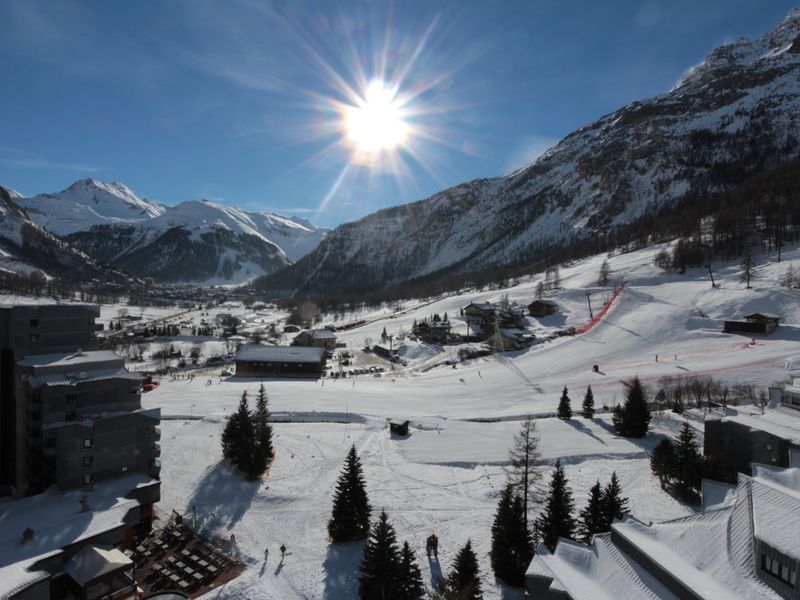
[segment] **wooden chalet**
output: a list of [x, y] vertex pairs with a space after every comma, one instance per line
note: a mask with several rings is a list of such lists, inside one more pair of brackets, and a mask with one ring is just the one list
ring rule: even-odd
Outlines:
[[767, 313], [755, 313], [745, 316], [743, 321], [724, 321], [724, 333], [738, 333], [768, 335], [775, 331], [779, 326], [780, 317], [776, 315]]
[[528, 305], [528, 311], [530, 316], [537, 318], [545, 317], [555, 313], [559, 309], [555, 302], [548, 300], [535, 300]]

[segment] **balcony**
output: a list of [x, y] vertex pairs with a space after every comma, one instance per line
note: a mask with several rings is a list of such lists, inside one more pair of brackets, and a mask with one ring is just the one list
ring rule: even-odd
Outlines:
[[153, 442], [150, 446], [151, 452], [151, 456], [156, 457], [160, 456], [161, 454], [161, 448], [159, 443], [155, 442]]
[[161, 432], [160, 427], [156, 427], [158, 426], [152, 428], [149, 435], [149, 439], [153, 441], [159, 441], [161, 438]]

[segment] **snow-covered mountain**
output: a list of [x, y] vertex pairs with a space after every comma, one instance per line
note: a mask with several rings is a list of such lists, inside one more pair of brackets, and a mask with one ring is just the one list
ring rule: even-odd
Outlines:
[[184, 202], [172, 208], [141, 198], [121, 182], [106, 183], [93, 179], [86, 179], [74, 183], [62, 192], [25, 198], [17, 195], [13, 198], [32, 220], [92, 256], [106, 260], [136, 275], [165, 282], [238, 283], [272, 272], [291, 263], [314, 249], [326, 232], [301, 219], [284, 217], [266, 212], [250, 212], [205, 200]]
[[336, 294], [361, 289], [375, 289], [432, 274], [474, 271], [504, 265], [529, 263], [553, 257], [571, 242], [611, 232], [617, 227], [687, 199], [734, 186], [755, 173], [763, 172], [800, 154], [800, 12], [794, 9], [773, 31], [756, 40], [742, 39], [714, 50], [703, 63], [691, 69], [671, 91], [651, 99], [635, 102], [575, 131], [529, 165], [501, 177], [477, 180], [453, 187], [422, 201], [383, 210], [332, 230], [314, 252], [259, 284], [280, 292]]
[[326, 232], [303, 220], [288, 218], [264, 212], [250, 213], [237, 208], [203, 200], [184, 202], [153, 218], [130, 224], [101, 224], [64, 236], [67, 241], [91, 255], [105, 257], [115, 265], [141, 277], [151, 277], [160, 282], [187, 282], [211, 284], [229, 284], [240, 283], [274, 271], [291, 263], [316, 247]]
[[99, 278], [104, 281], [121, 283], [130, 280], [126, 275], [78, 250], [32, 221], [18, 203], [20, 195], [6, 188], [0, 187], [0, 271], [29, 275], [37, 271], [44, 276], [58, 276], [65, 279], [84, 280]]
[[16, 202], [26, 210], [32, 220], [53, 233], [61, 236], [102, 224], [131, 224], [141, 222], [163, 214], [167, 208], [161, 204], [141, 198], [121, 182], [106, 183], [93, 179], [85, 179], [76, 182], [62, 192], [54, 194], [42, 194], [28, 198], [18, 197]]

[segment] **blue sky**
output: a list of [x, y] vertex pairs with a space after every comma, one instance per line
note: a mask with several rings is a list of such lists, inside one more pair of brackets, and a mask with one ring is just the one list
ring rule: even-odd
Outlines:
[[[631, 101], [667, 91], [683, 73], [715, 47], [740, 37], [757, 37], [776, 26], [793, 4], [777, 0], [572, 1], [540, 0], [507, 1], [307, 2], [169, 0], [136, 2], [5, 0], [0, 5], [0, 82], [0, 183], [26, 194], [59, 191], [81, 177], [124, 182], [142, 196], [172, 205], [185, 200], [205, 198], [246, 208], [303, 216], [324, 227], [352, 220], [383, 207], [424, 198], [444, 188], [479, 177], [499, 175], [528, 162], [569, 132]], [[364, 157], [356, 156], [342, 118], [343, 107], [357, 104], [368, 82], [379, 77], [396, 86], [395, 102], [409, 131], [405, 144]]]

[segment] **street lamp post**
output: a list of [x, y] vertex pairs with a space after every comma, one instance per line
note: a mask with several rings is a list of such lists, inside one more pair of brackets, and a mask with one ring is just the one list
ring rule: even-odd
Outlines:
[[591, 291], [587, 290], [585, 292], [589, 309], [590, 315], [590, 319], [593, 319], [593, 313], [590, 298]]

